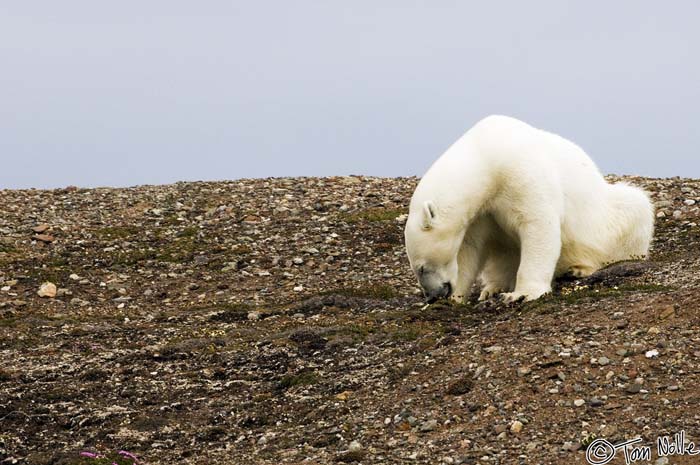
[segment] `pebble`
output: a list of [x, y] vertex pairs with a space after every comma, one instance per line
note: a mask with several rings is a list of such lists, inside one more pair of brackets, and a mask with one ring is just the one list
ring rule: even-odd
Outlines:
[[527, 367], [521, 367], [517, 369], [517, 372], [518, 376], [525, 376], [531, 373], [531, 369]]
[[602, 366], [608, 365], [610, 362], [610, 361], [607, 357], [603, 356], [598, 359], [598, 364]]
[[495, 346], [491, 346], [484, 349], [485, 352], [490, 353], [498, 353], [502, 352], [503, 348], [504, 347], [497, 345], [493, 345]]
[[675, 316], [675, 308], [672, 306], [668, 306], [668, 307], [661, 311], [659, 315], [661, 319], [667, 319]]
[[40, 297], [55, 298], [57, 293], [57, 289], [56, 285], [50, 282], [44, 282], [40, 287], [37, 293]]
[[419, 429], [422, 432], [427, 432], [432, 431], [436, 429], [438, 424], [437, 420], [432, 419], [434, 420], [428, 420], [422, 423]]
[[687, 199], [684, 201], [684, 205], [689, 206], [695, 205], [696, 203], [696, 201], [692, 199]]
[[648, 358], [654, 358], [659, 356], [659, 352], [657, 349], [653, 349], [646, 352], [645, 353], [645, 357]]
[[51, 243], [55, 241], [54, 237], [48, 234], [37, 234], [33, 236], [32, 235], [32, 239], [38, 241], [46, 243]]
[[573, 402], [576, 407], [578, 407], [583, 406], [585, 404], [585, 400], [583, 399], [577, 399]]
[[523, 427], [523, 423], [520, 421], [517, 420], [513, 422], [512, 423], [510, 427], [510, 431], [514, 433], [519, 433], [521, 432]]
[[351, 452], [358, 452], [362, 450], [362, 446], [361, 443], [356, 440], [354, 440], [349, 444], [348, 449], [348, 451]]
[[251, 321], [255, 321], [260, 319], [261, 315], [261, 312], [257, 311], [252, 311], [247, 314], [247, 319]]
[[625, 392], [629, 394], [636, 394], [640, 392], [642, 386], [638, 383], [633, 383], [631, 384], [630, 384], [625, 388]]

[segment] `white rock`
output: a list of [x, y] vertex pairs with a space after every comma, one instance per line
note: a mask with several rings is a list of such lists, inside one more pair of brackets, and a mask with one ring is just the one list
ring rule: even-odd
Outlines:
[[578, 407], [583, 406], [585, 404], [585, 400], [583, 399], [577, 399], [573, 402], [576, 407]]
[[653, 358], [658, 357], [659, 353], [660, 352], [656, 349], [653, 349], [646, 352], [645, 355], [646, 358]]
[[37, 293], [40, 297], [44, 297], [53, 298], [57, 295], [57, 289], [56, 285], [50, 282], [44, 282], [40, 287]]
[[348, 451], [351, 452], [358, 452], [362, 450], [362, 446], [358, 441], [354, 440], [349, 444]]
[[510, 427], [510, 431], [514, 433], [520, 433], [523, 427], [523, 423], [517, 420], [513, 422]]
[[405, 224], [407, 220], [408, 216], [408, 214], [402, 214], [397, 217], [396, 217], [395, 221], [400, 224]]

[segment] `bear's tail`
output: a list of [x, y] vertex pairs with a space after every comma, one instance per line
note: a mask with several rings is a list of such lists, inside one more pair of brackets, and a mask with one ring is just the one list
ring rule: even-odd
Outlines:
[[609, 204], [613, 211], [612, 222], [616, 231], [613, 248], [616, 256], [614, 261], [647, 258], [654, 230], [654, 207], [646, 191], [626, 183], [618, 183], [609, 186], [608, 196]]

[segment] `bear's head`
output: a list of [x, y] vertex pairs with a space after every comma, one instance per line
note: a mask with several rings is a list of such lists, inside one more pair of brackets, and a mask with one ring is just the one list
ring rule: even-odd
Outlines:
[[456, 228], [454, 222], [445, 217], [444, 212], [440, 212], [431, 201], [425, 201], [418, 205], [411, 204], [405, 230], [405, 243], [409, 261], [428, 302], [432, 303], [438, 299], [450, 297], [455, 288], [458, 272], [457, 256], [463, 239], [463, 232]]

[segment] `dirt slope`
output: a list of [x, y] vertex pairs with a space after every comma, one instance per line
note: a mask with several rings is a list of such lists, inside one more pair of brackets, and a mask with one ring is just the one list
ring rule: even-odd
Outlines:
[[[555, 295], [534, 303], [507, 307], [494, 301], [456, 307], [440, 303], [424, 309], [402, 248], [403, 214], [417, 180], [355, 177], [248, 180], [115, 189], [0, 190], [0, 464], [61, 464], [134, 463], [123, 450], [150, 464], [253, 464], [362, 462], [366, 464], [425, 463], [585, 463], [585, 445], [597, 436], [615, 443], [638, 436], [651, 445], [658, 435], [685, 431], [689, 440], [700, 441], [700, 226], [700, 180], [626, 178], [650, 191], [658, 209], [657, 233], [651, 261], [618, 265], [587, 280], [558, 282]], [[688, 456], [671, 458], [670, 463], [699, 463]], [[79, 453], [96, 453], [106, 457], [90, 458]], [[620, 454], [612, 463], [625, 463]]]

